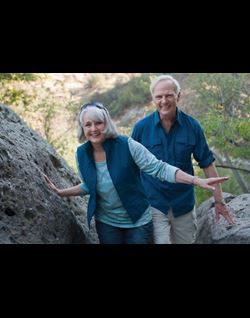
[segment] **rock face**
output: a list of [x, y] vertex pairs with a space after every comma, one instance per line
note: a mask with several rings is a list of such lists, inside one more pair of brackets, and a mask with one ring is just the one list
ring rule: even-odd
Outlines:
[[99, 242], [93, 224], [89, 231], [86, 221], [86, 201], [88, 198], [75, 197], [67, 198], [61, 198], [50, 190], [41, 176], [40, 170], [47, 175], [59, 188], [63, 188], [76, 185], [80, 183], [80, 179], [66, 163], [47, 142], [42, 139], [37, 133], [33, 131], [11, 110], [7, 106], [0, 104], [0, 243], [21, 243], [40, 244], [44, 243], [55, 244], [95, 244]]
[[215, 213], [214, 208], [213, 197], [203, 203], [197, 210], [198, 229], [198, 233], [197, 238], [195, 243], [200, 244], [204, 243], [207, 244], [250, 244], [250, 194], [243, 194], [236, 197], [230, 194], [224, 194], [224, 197], [237, 224], [229, 227], [228, 224], [222, 216], [218, 223], [215, 223], [214, 218]]

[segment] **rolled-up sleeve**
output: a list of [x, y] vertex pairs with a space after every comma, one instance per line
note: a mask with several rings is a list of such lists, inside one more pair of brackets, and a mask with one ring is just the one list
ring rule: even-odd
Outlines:
[[194, 158], [198, 163], [199, 167], [202, 169], [207, 168], [210, 164], [214, 162], [215, 160], [213, 153], [209, 148], [203, 131], [201, 127], [197, 125], [196, 134], [196, 142], [194, 151], [193, 156], [194, 154]]
[[80, 186], [80, 188], [82, 192], [81, 196], [82, 196], [86, 195], [90, 193], [88, 188], [86, 184], [85, 183], [81, 183]]
[[161, 180], [162, 181], [167, 181], [172, 183], [176, 183], [176, 176], [175, 178], [176, 173], [179, 168], [172, 166], [167, 163], [157, 159], [154, 155], [141, 144], [129, 137], [128, 141], [129, 149], [132, 157], [135, 162], [140, 170], [152, 176]]

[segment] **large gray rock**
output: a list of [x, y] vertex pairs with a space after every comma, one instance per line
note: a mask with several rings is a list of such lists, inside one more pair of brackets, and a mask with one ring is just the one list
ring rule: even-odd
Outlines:
[[203, 203], [197, 210], [198, 229], [198, 233], [197, 238], [195, 243], [199, 244], [203, 243], [210, 244], [246, 244], [250, 243], [250, 194], [243, 194], [236, 197], [230, 194], [225, 194], [224, 192], [224, 197], [236, 222], [236, 225], [230, 226], [228, 224], [222, 216], [217, 224], [214, 217], [215, 216], [214, 205], [214, 200], [215, 199], [211, 198]]
[[52, 147], [35, 132], [30, 129], [11, 109], [4, 105], [0, 104], [0, 243], [34, 243], [38, 244], [43, 243], [66, 244], [74, 243], [83, 244], [99, 243], [93, 224], [89, 230], [86, 224], [86, 198], [77, 197], [71, 198], [61, 198], [50, 190], [41, 176], [40, 170], [46, 174], [59, 188], [63, 188], [76, 185], [80, 183], [80, 179], [59, 155], [55, 151]]

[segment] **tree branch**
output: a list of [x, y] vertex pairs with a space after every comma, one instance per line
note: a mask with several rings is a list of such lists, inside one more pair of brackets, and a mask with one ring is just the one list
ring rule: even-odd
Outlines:
[[[215, 164], [216, 167], [227, 169], [237, 170], [245, 172], [250, 173], [250, 170], [244, 168], [240, 168], [238, 167], [221, 164]], [[193, 164], [193, 166], [197, 166], [198, 168], [198, 164]]]

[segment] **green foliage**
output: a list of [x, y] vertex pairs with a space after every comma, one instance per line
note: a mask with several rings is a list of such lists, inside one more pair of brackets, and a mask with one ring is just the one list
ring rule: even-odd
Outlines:
[[25, 106], [31, 103], [32, 99], [33, 98], [29, 95], [27, 93], [24, 89], [19, 89], [11, 86], [7, 88], [5, 88], [2, 86], [0, 90], [0, 99], [4, 104], [9, 105], [16, 106], [21, 103], [22, 104]]
[[[193, 74], [189, 80], [190, 85], [194, 92], [196, 98], [192, 101], [196, 116], [203, 126], [210, 148], [218, 150], [229, 167], [233, 158], [250, 159], [250, 95], [248, 83], [250, 74], [226, 73], [211, 74]], [[237, 195], [246, 191], [249, 183], [249, 175], [241, 173], [235, 170], [223, 169], [218, 169], [220, 175], [227, 175], [232, 176], [230, 180], [222, 185], [224, 192], [232, 193]], [[198, 205], [209, 197], [209, 193], [203, 192], [199, 189], [196, 189], [196, 193]]]
[[54, 128], [52, 124], [52, 122], [58, 110], [59, 105], [54, 102], [47, 100], [43, 100], [38, 104], [34, 110], [37, 111], [39, 111], [40, 115], [40, 117], [42, 120], [43, 133], [45, 137], [49, 143], [52, 143], [53, 137], [53, 132]]
[[[242, 193], [241, 189], [240, 189], [236, 180], [233, 175], [232, 170], [229, 169], [217, 168], [218, 173], [221, 177], [225, 176], [229, 176], [230, 178], [229, 180], [221, 185], [222, 189], [222, 191], [227, 193], [231, 193], [235, 195], [238, 195]], [[199, 207], [199, 205], [214, 195], [210, 190], [205, 190], [199, 187], [195, 187], [196, 207]], [[195, 175], [197, 175], [203, 178], [206, 178], [203, 172], [204, 171], [197, 168], [196, 170], [195, 168]], [[249, 174], [243, 174], [244, 179], [248, 180], [250, 178]]]
[[[200, 204], [212, 196], [212, 195], [211, 191], [206, 190], [202, 189], [199, 187], [195, 187], [195, 197], [196, 207], [198, 208]], [[199, 169], [196, 166], [194, 169], [196, 175], [202, 178], [206, 178], [205, 177], [203, 170]]]
[[0, 73], [0, 98], [1, 102], [7, 105], [17, 106], [17, 105], [21, 104], [25, 106], [32, 102], [33, 98], [25, 89], [18, 87], [19, 82], [20, 83], [34, 81], [39, 78], [39, 75], [32, 73]]
[[198, 117], [206, 133], [210, 145], [218, 149], [223, 152], [229, 153], [231, 157], [250, 158], [250, 127], [249, 122], [250, 100], [250, 96], [245, 84], [246, 80], [248, 74], [238, 74], [234, 73], [220, 74], [222, 73], [214, 74], [195, 74], [190, 82], [192, 86], [196, 91], [196, 101], [194, 101], [194, 107], [197, 107], [202, 110], [202, 114], [198, 115]]
[[[12, 107], [28, 124], [32, 128], [41, 134], [62, 156], [66, 156], [72, 142], [72, 134], [71, 129], [74, 121], [73, 119], [66, 123], [65, 124], [66, 117], [70, 118], [71, 112], [75, 107], [70, 99], [61, 98], [56, 96], [55, 91], [55, 86], [48, 87], [41, 85], [43, 81], [49, 79], [49, 76], [44, 74], [22, 73], [0, 73], [0, 98], [2, 102]], [[59, 82], [58, 90], [63, 90], [63, 85]], [[29, 85], [30, 82], [35, 85]]]
[[118, 85], [112, 89], [106, 92], [102, 93], [97, 93], [91, 96], [92, 100], [100, 101], [106, 105], [110, 112], [111, 116], [118, 116], [126, 109], [140, 105], [147, 104], [151, 99], [149, 88], [150, 82], [150, 74], [145, 74], [134, 78], [127, 83]]
[[[61, 156], [66, 156], [72, 142], [72, 127], [74, 123], [73, 119], [71, 119], [71, 109], [75, 107], [74, 103], [70, 100], [66, 100], [66, 101], [55, 98], [54, 94], [47, 90], [42, 97], [32, 104], [29, 105], [29, 108], [26, 108], [26, 112], [25, 116], [29, 123], [32, 128], [40, 132], [43, 137], [58, 151]], [[70, 119], [68, 122], [65, 122], [66, 118]]]
[[32, 73], [0, 73], [0, 81], [32, 81], [36, 80], [39, 76], [38, 74]]

